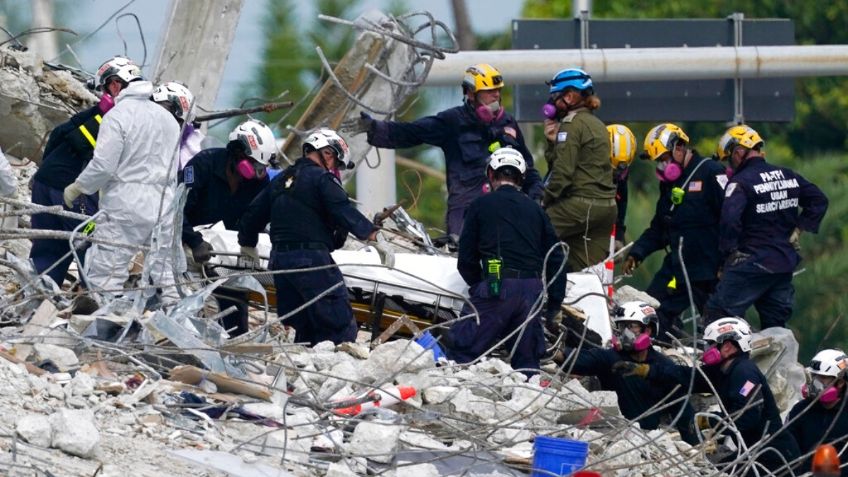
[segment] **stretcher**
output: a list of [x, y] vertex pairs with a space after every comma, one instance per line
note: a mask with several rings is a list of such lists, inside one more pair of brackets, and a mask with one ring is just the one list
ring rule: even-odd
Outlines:
[[[402, 316], [407, 315], [417, 327], [424, 329], [458, 318], [468, 297], [468, 286], [456, 270], [456, 258], [450, 255], [400, 252], [393, 254], [393, 267], [385, 266], [378, 250], [372, 246], [365, 246], [355, 250], [337, 250], [331, 253], [345, 280], [355, 317], [361, 326], [370, 329], [375, 337]], [[568, 277], [568, 285], [566, 302], [582, 309], [588, 317], [587, 326], [601, 336], [606, 343], [611, 337], [612, 333], [604, 288], [599, 277], [592, 273], [570, 273]], [[245, 271], [238, 266], [237, 256], [240, 249], [237, 239], [237, 232], [227, 230], [219, 223], [212, 227], [198, 230], [218, 254], [209, 263], [219, 275], [225, 275], [233, 270]], [[274, 311], [276, 303], [276, 295], [272, 274], [255, 274], [266, 291], [269, 304]], [[267, 234], [260, 234], [257, 247], [260, 257], [268, 257], [271, 251], [271, 243]], [[253, 304], [260, 304], [264, 299], [259, 293], [246, 291], [246, 300]], [[257, 269], [267, 271], [267, 260], [261, 259]], [[397, 334], [410, 333], [402, 329]], [[439, 329], [434, 329], [434, 334], [438, 334]]]

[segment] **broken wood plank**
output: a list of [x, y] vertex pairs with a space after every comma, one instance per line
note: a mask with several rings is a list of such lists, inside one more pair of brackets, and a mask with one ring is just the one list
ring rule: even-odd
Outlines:
[[10, 362], [17, 364], [24, 364], [28, 372], [35, 375], [40, 376], [49, 372], [40, 368], [31, 363], [26, 362], [9, 353], [4, 351], [0, 351], [0, 356]]
[[377, 346], [385, 342], [404, 326], [408, 329], [415, 335], [420, 334], [420, 328], [405, 314], [398, 318], [372, 342], [372, 346]]
[[257, 384], [232, 378], [223, 374], [213, 372], [209, 372], [193, 366], [185, 365], [173, 368], [170, 373], [170, 379], [174, 381], [195, 385], [199, 384], [204, 378], [216, 385], [219, 392], [224, 393], [235, 393], [270, 401], [272, 393], [270, 389]]

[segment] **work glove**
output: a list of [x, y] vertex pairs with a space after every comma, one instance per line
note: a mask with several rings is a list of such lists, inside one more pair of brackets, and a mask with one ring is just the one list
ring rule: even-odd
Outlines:
[[240, 255], [238, 259], [237, 265], [242, 268], [250, 269], [254, 269], [258, 267], [259, 261], [258, 250], [254, 247], [240, 246]]
[[353, 135], [357, 134], [366, 133], [370, 131], [372, 126], [375, 121], [369, 114], [364, 111], [360, 111], [360, 117], [355, 123], [352, 128], [351, 133]]
[[[615, 240], [614, 243], [614, 252], [617, 252], [625, 247], [625, 245], [623, 241], [619, 240]], [[622, 255], [617, 255], [614, 260], [614, 264], [615, 262], [617, 264], [622, 262], [624, 259], [623, 253]]]
[[627, 361], [617, 361], [612, 367], [612, 371], [624, 377], [631, 376], [636, 376], [644, 379], [648, 376], [650, 369], [650, 365], [643, 363], [638, 363]]
[[729, 267], [736, 266], [743, 263], [751, 257], [751, 254], [745, 253], [738, 250], [730, 254], [725, 263], [725, 267]]
[[639, 260], [632, 255], [628, 255], [625, 261], [623, 266], [622, 271], [624, 275], [629, 275], [641, 264], [641, 260]]
[[545, 328], [551, 333], [558, 336], [561, 331], [560, 326], [563, 320], [563, 316], [561, 307], [557, 307], [555, 308], [551, 308], [546, 311], [544, 315], [545, 319]]
[[193, 258], [195, 262], [199, 264], [207, 262], [211, 259], [211, 253], [213, 249], [212, 245], [205, 241], [202, 241], [201, 243], [191, 249]]
[[76, 181], [64, 188], [63, 195], [64, 202], [68, 209], [72, 209], [75, 201], [82, 193], [80, 186]]
[[790, 243], [796, 251], [800, 252], [801, 250], [800, 241], [801, 229], [796, 226], [790, 235], [789, 240]]

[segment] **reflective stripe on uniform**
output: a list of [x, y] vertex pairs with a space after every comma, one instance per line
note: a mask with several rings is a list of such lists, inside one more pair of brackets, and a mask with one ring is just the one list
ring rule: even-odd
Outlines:
[[[86, 125], [81, 125], [79, 128], [84, 137], [88, 140], [92, 147], [96, 147], [96, 141], [94, 137], [85, 126]], [[93, 116], [99, 125], [102, 120], [102, 116], [98, 114], [98, 115]]]

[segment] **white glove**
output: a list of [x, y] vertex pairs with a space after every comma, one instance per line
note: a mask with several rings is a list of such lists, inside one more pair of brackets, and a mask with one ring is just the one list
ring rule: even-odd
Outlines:
[[800, 252], [801, 248], [800, 241], [801, 232], [802, 232], [800, 228], [796, 227], [792, 232], [789, 238], [790, 243], [796, 251]]
[[77, 182], [73, 182], [64, 189], [63, 194], [64, 203], [69, 209], [73, 208], [73, 203], [82, 193], [80, 186]]
[[237, 263], [238, 267], [254, 269], [259, 265], [259, 258], [257, 249], [254, 247], [240, 246], [240, 256], [238, 259]]

